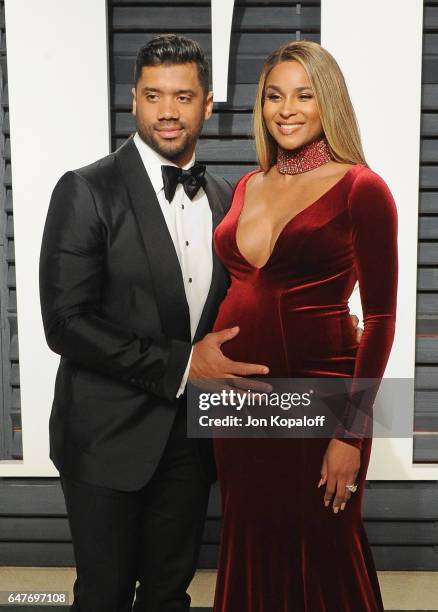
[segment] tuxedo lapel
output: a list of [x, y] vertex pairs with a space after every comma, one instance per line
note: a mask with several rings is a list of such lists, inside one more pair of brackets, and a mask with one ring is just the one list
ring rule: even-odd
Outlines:
[[205, 177], [205, 189], [212, 215], [213, 227], [213, 231], [224, 216], [225, 204], [223, 201], [224, 197], [218, 186], [216, 179], [206, 170]]
[[122, 177], [128, 191], [135, 216], [139, 226], [149, 262], [160, 317], [164, 332], [171, 338], [190, 341], [190, 317], [179, 260], [170, 234], [153, 187], [132, 137], [121, 146], [115, 154]]
[[[212, 322], [212, 316], [217, 312], [218, 302], [222, 297], [228, 282], [228, 275], [224, 267], [220, 261], [215, 251], [212, 236], [212, 259], [213, 263], [212, 272], [212, 279], [210, 287], [193, 341], [195, 342], [201, 339], [205, 334], [209, 332]], [[213, 233], [218, 223], [223, 219], [225, 207], [224, 195], [219, 188], [217, 182], [212, 175], [206, 172], [205, 177], [206, 180], [205, 189], [212, 215], [212, 219]]]

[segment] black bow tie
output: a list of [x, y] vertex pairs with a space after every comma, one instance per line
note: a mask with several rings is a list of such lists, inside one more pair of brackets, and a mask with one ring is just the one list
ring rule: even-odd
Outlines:
[[205, 180], [204, 176], [206, 168], [203, 164], [196, 163], [188, 170], [184, 170], [176, 166], [164, 165], [161, 167], [165, 196], [170, 203], [173, 199], [178, 183], [181, 183], [187, 196], [192, 200], [198, 191], [200, 187], [205, 185]]

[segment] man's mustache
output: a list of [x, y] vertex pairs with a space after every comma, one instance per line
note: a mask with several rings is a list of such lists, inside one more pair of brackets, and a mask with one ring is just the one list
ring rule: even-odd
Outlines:
[[177, 122], [179, 123], [171, 122], [160, 122], [154, 125], [154, 129], [158, 130], [179, 129], [185, 129], [186, 125], [183, 123]]

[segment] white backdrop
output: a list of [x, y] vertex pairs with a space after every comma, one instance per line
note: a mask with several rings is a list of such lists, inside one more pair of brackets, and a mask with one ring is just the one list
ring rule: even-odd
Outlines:
[[[51, 192], [59, 176], [65, 171], [91, 162], [109, 152], [109, 118], [107, 25], [105, 0], [40, 0], [37, 12], [33, 0], [6, 0], [6, 24], [8, 40], [8, 70], [14, 202], [14, 220], [24, 461], [0, 462], [0, 476], [50, 476], [58, 475], [48, 457], [48, 424], [58, 358], [46, 345], [41, 320], [38, 287], [38, 259], [44, 222]], [[378, 1], [322, 0], [322, 43], [337, 59], [345, 75], [359, 121], [368, 163], [388, 182], [396, 200], [399, 214], [400, 271], [397, 333], [386, 376], [401, 378], [414, 378], [416, 281], [422, 30], [423, 0], [409, 0], [400, 11], [399, 0]], [[368, 479], [438, 479], [438, 466], [412, 464], [412, 438], [389, 440], [375, 438]], [[218, 10], [218, 0], [212, 0], [213, 22], [213, 82], [218, 91], [216, 101], [226, 100], [230, 23], [233, 1], [227, 0], [225, 10]], [[360, 304], [356, 299], [351, 307], [360, 315]], [[413, 391], [412, 410], [406, 416], [412, 429], [413, 413]]]
[[[321, 27], [321, 44], [333, 54], [344, 73], [359, 123], [366, 157], [369, 164], [388, 183], [397, 204], [399, 225], [399, 278], [396, 334], [385, 377], [413, 379], [415, 374], [415, 337], [419, 178], [423, 1], [411, 0], [401, 4], [399, 0], [367, 0], [362, 2], [347, 0], [322, 0]], [[438, 465], [412, 464], [413, 452], [413, 437], [393, 439], [375, 438], [367, 478], [372, 479], [437, 479]], [[414, 390], [411, 386], [410, 411], [399, 415], [411, 432], [413, 423]], [[352, 312], [361, 313], [359, 297], [356, 293], [351, 301]], [[398, 406], [393, 406], [395, 416]]]
[[38, 265], [41, 239], [50, 196], [56, 182], [65, 171], [79, 167], [107, 154], [110, 150], [108, 87], [106, 0], [40, 0], [37, 4], [32, 0], [6, 0], [7, 51], [14, 213], [14, 231], [17, 295], [17, 303], [23, 442], [23, 461], [0, 462], [0, 476], [56, 476], [57, 472], [48, 457], [48, 420], [52, 403], [55, 377], [59, 357], [49, 350], [45, 340], [40, 311], [38, 279]]

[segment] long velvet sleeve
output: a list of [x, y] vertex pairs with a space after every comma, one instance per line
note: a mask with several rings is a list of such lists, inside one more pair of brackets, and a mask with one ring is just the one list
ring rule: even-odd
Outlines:
[[170, 400], [175, 398], [189, 358], [191, 344], [170, 338], [159, 343], [149, 337], [139, 337], [127, 328], [105, 318], [101, 313], [101, 297], [105, 280], [104, 262], [106, 247], [105, 227], [97, 212], [92, 192], [86, 180], [74, 172], [68, 172], [60, 179], [53, 192], [45, 224], [39, 263], [40, 296], [43, 322], [47, 343], [53, 351], [86, 367]]
[[[358, 347], [350, 397], [360, 399], [349, 403], [341, 425], [336, 429], [343, 441], [358, 447], [362, 447], [361, 431], [349, 432], [348, 424], [354, 423], [356, 415], [354, 411], [358, 409], [362, 411], [359, 420], [363, 418], [364, 426], [369, 424], [368, 418], [372, 418], [372, 405], [387, 363], [393, 342], [395, 329], [398, 270], [397, 239], [397, 211], [394, 199], [385, 181], [374, 172], [364, 171], [357, 176], [351, 189], [349, 200], [349, 209], [352, 227], [352, 239], [356, 270], [359, 286], [364, 318], [364, 331]], [[375, 379], [368, 393], [362, 395], [356, 391], [360, 388], [360, 379]], [[351, 438], [343, 438], [347, 431]]]

